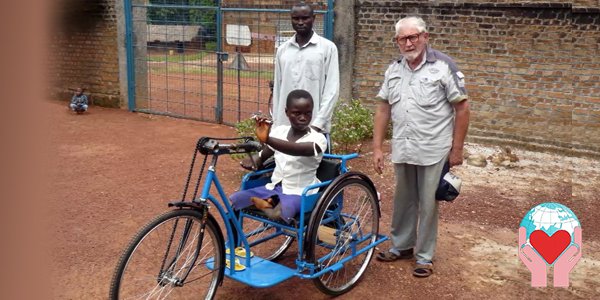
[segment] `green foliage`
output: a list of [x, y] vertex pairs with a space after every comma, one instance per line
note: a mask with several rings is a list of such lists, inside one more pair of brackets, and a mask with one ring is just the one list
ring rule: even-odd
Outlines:
[[373, 130], [373, 112], [362, 104], [360, 100], [355, 99], [349, 102], [339, 102], [335, 109], [333, 114], [331, 134], [331, 139], [333, 143], [334, 152], [341, 153], [360, 152], [362, 147], [362, 142], [368, 139], [372, 138]]
[[[349, 102], [341, 102], [337, 104], [333, 114], [331, 134], [331, 139], [334, 144], [333, 147], [335, 153], [343, 153], [360, 152], [362, 147], [362, 143], [371, 138], [373, 133], [373, 112], [368, 108], [362, 104], [360, 100], [353, 100]], [[252, 119], [247, 119], [237, 123], [235, 127], [239, 136], [254, 136], [255, 121]]]
[[[216, 23], [216, 10], [205, 10], [191, 9], [189, 12], [189, 18], [192, 23], [197, 24], [201, 24], [205, 26]], [[189, 0], [189, 5], [202, 6], [215, 6], [215, 0]]]
[[216, 51], [217, 49], [217, 43], [213, 41], [206, 41], [205, 44], [204, 48], [205, 50]]
[[[237, 132], [239, 137], [255, 137], [254, 128], [255, 130], [255, 120], [251, 118], [247, 118], [249, 119], [243, 120], [235, 124], [235, 128]], [[241, 161], [243, 159], [248, 156], [245, 154], [234, 154], [230, 155], [230, 157], [235, 160]]]
[[147, 20], [148, 24], [163, 25], [200, 25], [205, 29], [204, 34], [209, 35], [204, 37], [205, 40], [212, 40], [216, 39], [215, 35], [216, 31], [216, 10], [208, 8], [199, 9], [189, 8], [187, 6], [193, 6], [216, 7], [216, 0], [150, 0], [149, 3], [155, 6], [147, 9]]
[[248, 119], [238, 122], [235, 126], [237, 132], [240, 137], [254, 137], [255, 135], [254, 130], [256, 126], [255, 125], [255, 120], [251, 118], [248, 118]]

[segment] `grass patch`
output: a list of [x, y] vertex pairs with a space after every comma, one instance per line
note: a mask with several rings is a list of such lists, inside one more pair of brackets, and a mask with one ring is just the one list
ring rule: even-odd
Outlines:
[[[217, 75], [217, 68], [210, 66], [204, 66], [193, 64], [185, 64], [184, 62], [178, 63], [162, 65], [149, 65], [149, 71], [153, 74], [172, 74], [211, 75]], [[273, 71], [240, 71], [240, 77], [245, 78], [259, 78], [265, 80], [272, 80], [273, 76]], [[225, 69], [223, 72], [224, 77], [233, 77], [237, 76], [238, 70]]]
[[178, 53], [174, 50], [175, 53], [173, 55], [169, 55], [167, 51], [165, 54], [151, 54], [147, 56], [147, 61], [154, 62], [185, 62], [189, 61], [202, 60], [206, 56], [210, 54], [209, 52], [201, 52], [184, 54]]

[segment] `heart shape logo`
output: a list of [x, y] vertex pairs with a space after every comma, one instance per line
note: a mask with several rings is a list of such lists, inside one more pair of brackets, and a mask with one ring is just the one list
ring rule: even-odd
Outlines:
[[551, 236], [548, 236], [544, 231], [540, 230], [536, 230], [531, 233], [530, 238], [530, 243], [535, 250], [551, 265], [558, 257], [569, 245], [571, 241], [571, 237], [569, 233], [564, 230], [560, 230], [556, 232]]

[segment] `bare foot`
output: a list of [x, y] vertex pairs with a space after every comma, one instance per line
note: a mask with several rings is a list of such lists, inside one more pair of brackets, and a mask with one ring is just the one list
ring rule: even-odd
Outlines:
[[240, 163], [241, 166], [245, 169], [251, 171], [257, 170], [258, 166], [257, 163], [259, 158], [258, 154], [254, 153], [252, 153], [251, 156], [248, 156], [243, 159]]
[[257, 197], [251, 197], [251, 200], [257, 208], [262, 209], [273, 208], [273, 207], [271, 203], [271, 198], [266, 199], [262, 199]]

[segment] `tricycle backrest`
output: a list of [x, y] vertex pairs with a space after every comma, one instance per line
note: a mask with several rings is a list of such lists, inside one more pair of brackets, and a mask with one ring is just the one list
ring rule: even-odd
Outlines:
[[317, 170], [316, 175], [318, 179], [322, 182], [332, 180], [340, 175], [340, 171], [341, 161], [337, 159], [331, 159], [323, 158]]

